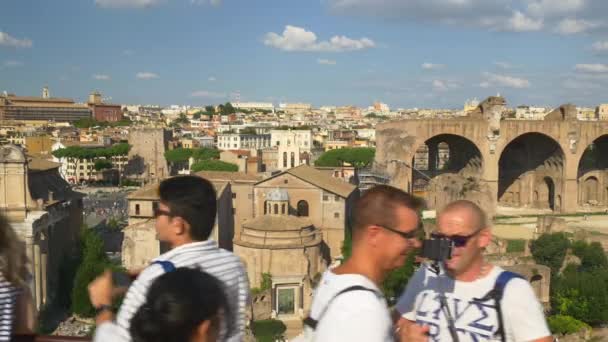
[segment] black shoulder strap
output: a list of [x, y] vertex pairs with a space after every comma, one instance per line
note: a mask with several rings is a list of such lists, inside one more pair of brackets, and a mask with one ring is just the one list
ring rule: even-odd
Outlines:
[[485, 296], [477, 300], [486, 301], [492, 299], [495, 301], [498, 323], [499, 324], [498, 329], [496, 333], [500, 335], [501, 341], [506, 342], [506, 334], [504, 328], [504, 320], [502, 311], [501, 306], [501, 301], [503, 297], [506, 286], [511, 279], [517, 278], [524, 279], [522, 276], [516, 273], [508, 271], [502, 271], [497, 278], [493, 289], [488, 292]]
[[360, 285], [355, 285], [343, 289], [334, 295], [328, 302], [319, 315], [317, 319], [313, 319], [310, 315], [303, 320], [303, 324], [315, 330], [319, 322], [326, 312], [331, 304], [334, 300], [334, 299], [342, 294], [353, 291], [368, 291], [373, 293], [378, 296], [377, 291]]

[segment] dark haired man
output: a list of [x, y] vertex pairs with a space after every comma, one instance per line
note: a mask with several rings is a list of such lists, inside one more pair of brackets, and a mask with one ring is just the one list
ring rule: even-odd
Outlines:
[[[406, 290], [395, 307], [402, 317], [397, 324], [401, 332], [402, 340], [410, 342], [443, 341], [510, 341], [521, 342], [525, 341], [550, 342], [552, 338], [545, 321], [542, 308], [528, 282], [503, 270], [484, 261], [483, 250], [491, 243], [491, 235], [486, 215], [482, 209], [474, 203], [466, 200], [460, 200], [448, 204], [437, 217], [438, 231], [433, 235], [437, 238], [451, 239], [453, 247], [452, 257], [444, 263], [440, 269], [435, 271], [425, 266], [421, 267], [408, 282]], [[502, 298], [495, 296], [498, 292], [502, 293]]]
[[161, 275], [178, 267], [198, 268], [218, 278], [223, 284], [228, 302], [228, 312], [221, 324], [220, 341], [242, 341], [245, 323], [245, 310], [249, 292], [249, 286], [246, 273], [240, 259], [232, 253], [218, 248], [216, 242], [208, 239], [212, 232], [216, 214], [216, 194], [212, 184], [199, 176], [179, 176], [163, 180], [159, 186], [160, 203], [154, 214], [156, 218], [155, 226], [158, 239], [168, 244], [171, 250], [161, 255], [149, 266], [143, 270], [129, 288], [117, 316], [116, 323], [109, 323], [114, 318], [111, 309], [113, 291], [111, 273], [107, 272], [92, 283], [89, 289], [92, 304], [99, 310], [95, 341], [105, 341], [114, 340], [127, 341], [131, 339], [128, 333], [131, 319], [140, 306], [145, 302], [148, 289], [152, 282]]
[[309, 318], [305, 319], [305, 329], [302, 339], [318, 341], [364, 341], [368, 342], [393, 341], [392, 323], [387, 305], [380, 289], [381, 284], [389, 272], [403, 265], [410, 251], [420, 245], [416, 237], [420, 223], [418, 212], [422, 206], [422, 201], [398, 189], [389, 186], [379, 185], [365, 192], [357, 202], [354, 209], [354, 223], [352, 231], [352, 255], [345, 263], [326, 272], [323, 276], [315, 292]]

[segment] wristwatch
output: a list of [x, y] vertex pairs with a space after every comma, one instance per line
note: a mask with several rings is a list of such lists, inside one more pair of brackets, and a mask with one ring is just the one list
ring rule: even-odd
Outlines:
[[113, 312], [113, 308], [111, 305], [103, 304], [95, 308], [95, 314], [98, 315], [103, 312], [106, 311], [108, 311]]

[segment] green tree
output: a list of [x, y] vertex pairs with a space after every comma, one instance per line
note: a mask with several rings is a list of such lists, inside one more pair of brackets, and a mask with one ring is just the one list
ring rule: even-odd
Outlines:
[[598, 242], [587, 243], [587, 242], [581, 240], [573, 242], [572, 246], [572, 250], [575, 255], [580, 258], [581, 262], [579, 269], [581, 271], [590, 271], [596, 269], [608, 269], [608, 259], [601, 244]]
[[192, 172], [207, 171], [219, 171], [234, 172], [238, 172], [238, 166], [235, 164], [225, 162], [218, 160], [205, 160], [194, 163], [191, 168]]
[[102, 238], [94, 231], [86, 228], [82, 231], [84, 247], [82, 261], [78, 268], [74, 282], [74, 286], [72, 294], [72, 311], [77, 314], [84, 317], [92, 317], [95, 311], [90, 302], [88, 292], [88, 287], [89, 283], [102, 273], [107, 268], [112, 266], [104, 251], [104, 244]]
[[341, 149], [336, 149], [327, 151], [320, 156], [315, 162], [315, 166], [322, 166], [335, 167], [344, 166], [346, 163], [358, 168], [363, 168], [373, 162], [375, 154], [375, 148], [343, 148]]
[[552, 283], [553, 293], [551, 297], [552, 303], [552, 307], [557, 314], [570, 316], [588, 324], [594, 326], [608, 322], [608, 269], [595, 269], [592, 271], [582, 271], [569, 267], [566, 271]]
[[192, 158], [193, 152], [193, 150], [188, 148], [175, 148], [177, 149], [167, 150], [164, 155], [166, 160], [171, 163], [176, 163], [188, 161], [191, 156]]
[[105, 159], [100, 159], [96, 161], [95, 162], [94, 167], [96, 171], [99, 171], [107, 169], [111, 169], [113, 166], [111, 162]]
[[240, 133], [243, 134], [257, 134], [255, 127], [247, 127], [245, 128], [240, 130]]
[[210, 105], [206, 106], [205, 107], [205, 112], [213, 114], [215, 114], [215, 107]]
[[220, 151], [214, 148], [200, 148], [193, 150], [192, 158], [193, 157], [195, 161], [198, 161], [214, 159], [219, 159], [220, 157]]
[[531, 252], [536, 263], [547, 266], [551, 268], [552, 275], [557, 275], [563, 263], [567, 251], [570, 246], [570, 242], [565, 233], [561, 232], [560, 233], [546, 234], [541, 235], [538, 239], [531, 242], [530, 247]]

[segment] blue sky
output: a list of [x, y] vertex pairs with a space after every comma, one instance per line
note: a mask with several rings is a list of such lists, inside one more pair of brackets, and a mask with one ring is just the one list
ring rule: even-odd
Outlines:
[[182, 104], [201, 105], [233, 100], [238, 92], [242, 101], [309, 102], [316, 106], [352, 104], [366, 106], [378, 99], [394, 107], [460, 107], [467, 98], [481, 98], [498, 93], [505, 95], [510, 105], [531, 104], [554, 106], [567, 102], [591, 106], [607, 101], [608, 69], [608, 1], [600, 0], [213, 0], [3, 0], [0, 15], [0, 90], [23, 95], [40, 95], [43, 85], [49, 85], [53, 96], [84, 100], [89, 92], [97, 89], [116, 103]]

